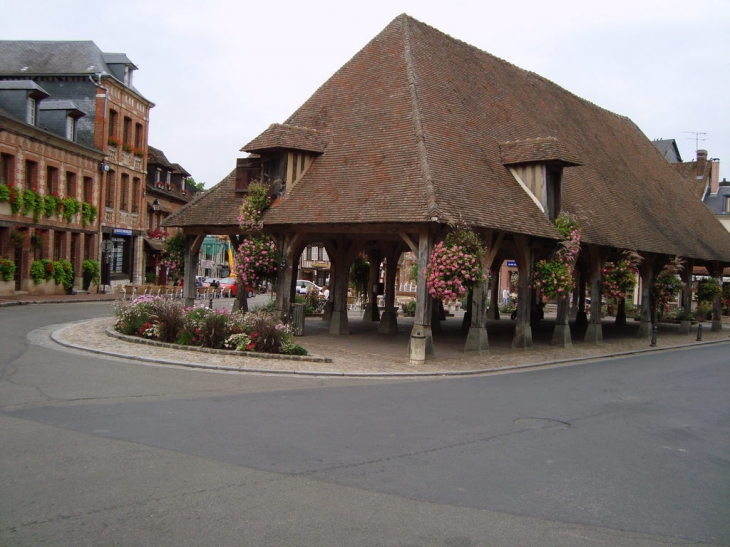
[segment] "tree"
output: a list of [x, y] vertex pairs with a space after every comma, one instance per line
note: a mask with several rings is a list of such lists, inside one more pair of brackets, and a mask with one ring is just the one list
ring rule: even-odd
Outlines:
[[188, 177], [186, 180], [186, 184], [190, 186], [194, 187], [199, 191], [203, 191], [205, 186], [205, 182], [197, 182], [192, 178], [194, 177]]

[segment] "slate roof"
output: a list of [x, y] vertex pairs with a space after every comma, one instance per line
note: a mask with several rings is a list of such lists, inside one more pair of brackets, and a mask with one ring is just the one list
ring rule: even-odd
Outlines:
[[655, 139], [653, 142], [654, 145], [667, 160], [671, 163], [677, 163], [682, 161], [675, 139]]
[[[21, 76], [30, 78], [42, 76], [62, 75], [66, 76], [99, 74], [103, 72], [108, 76], [124, 84], [114, 76], [109, 64], [125, 64], [131, 67], [136, 68], [124, 54], [114, 53], [103, 53], [93, 41], [24, 41], [0, 40], [0, 77], [16, 77]], [[143, 96], [132, 86], [127, 86], [141, 97]]]
[[[347, 224], [387, 222], [399, 223], [460, 221], [486, 228], [549, 238], [558, 237], [555, 228], [511, 174], [502, 154], [511, 147], [504, 143], [540, 139], [561, 145], [556, 158], [580, 164], [563, 170], [563, 208], [580, 218], [584, 243], [709, 260], [730, 261], [730, 236], [707, 209], [682, 183], [674, 170], [631, 120], [598, 107], [543, 78], [453, 38], [406, 15], [399, 16], [327, 81], [282, 125], [315, 130], [324, 150], [296, 185], [264, 214], [264, 227]], [[219, 202], [205, 215], [203, 198], [167, 221], [172, 225], [219, 223], [225, 218]], [[243, 148], [261, 150], [265, 143], [286, 147], [286, 141], [277, 141], [271, 127]], [[233, 220], [237, 210], [225, 214]], [[533, 145], [532, 156], [540, 150]]]

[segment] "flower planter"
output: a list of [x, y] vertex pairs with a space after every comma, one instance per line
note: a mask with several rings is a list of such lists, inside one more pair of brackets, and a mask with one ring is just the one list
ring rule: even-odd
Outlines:
[[13, 295], [15, 291], [15, 281], [11, 280], [12, 281], [4, 281], [0, 280], [0, 295], [6, 296]]
[[59, 295], [66, 294], [66, 289], [61, 285], [56, 284], [54, 280], [44, 280], [39, 284], [35, 284], [32, 280], [28, 286], [28, 295]]
[[11, 208], [10, 203], [3, 201], [4, 202], [0, 202], [0, 215], [11, 215], [13, 214]]

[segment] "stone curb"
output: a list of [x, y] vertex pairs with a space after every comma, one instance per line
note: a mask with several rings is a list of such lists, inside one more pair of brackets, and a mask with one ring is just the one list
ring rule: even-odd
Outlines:
[[[51, 333], [51, 339], [63, 346], [97, 354], [163, 365], [172, 365], [195, 369], [267, 375], [288, 375], [295, 376], [374, 379], [381, 378], [435, 378], [486, 375], [561, 366], [571, 366], [587, 362], [660, 351], [675, 351], [705, 345], [727, 343], [729, 340], [713, 340], [646, 349], [639, 349], [582, 357], [577, 357], [502, 367], [489, 370], [479, 369], [461, 371], [417, 372], [394, 372], [390, 373], [378, 372], [371, 373], [362, 372], [320, 371], [282, 369], [265, 369], [253, 367], [235, 367], [223, 365], [211, 365], [156, 358], [130, 354], [123, 354], [84, 346], [64, 341], [60, 333], [71, 326], [65, 326]], [[108, 327], [106, 331], [107, 336], [119, 339], [127, 343], [135, 343], [179, 351], [189, 351], [201, 353], [209, 353], [276, 360], [305, 361], [324, 363], [333, 363], [333, 358], [313, 356], [299, 356], [260, 354], [191, 346], [180, 346], [121, 334]]]

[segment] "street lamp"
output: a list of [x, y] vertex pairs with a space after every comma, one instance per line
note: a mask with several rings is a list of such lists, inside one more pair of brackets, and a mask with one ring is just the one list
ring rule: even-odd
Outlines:
[[159, 212], [160, 208], [160, 203], [158, 199], [155, 199], [153, 203], [152, 204], [152, 208], [154, 212]]
[[110, 257], [111, 254], [114, 250], [114, 243], [109, 239], [105, 239], [102, 243], [102, 284], [104, 288], [102, 292], [106, 293], [106, 286], [111, 284], [110, 279], [111, 262]]

